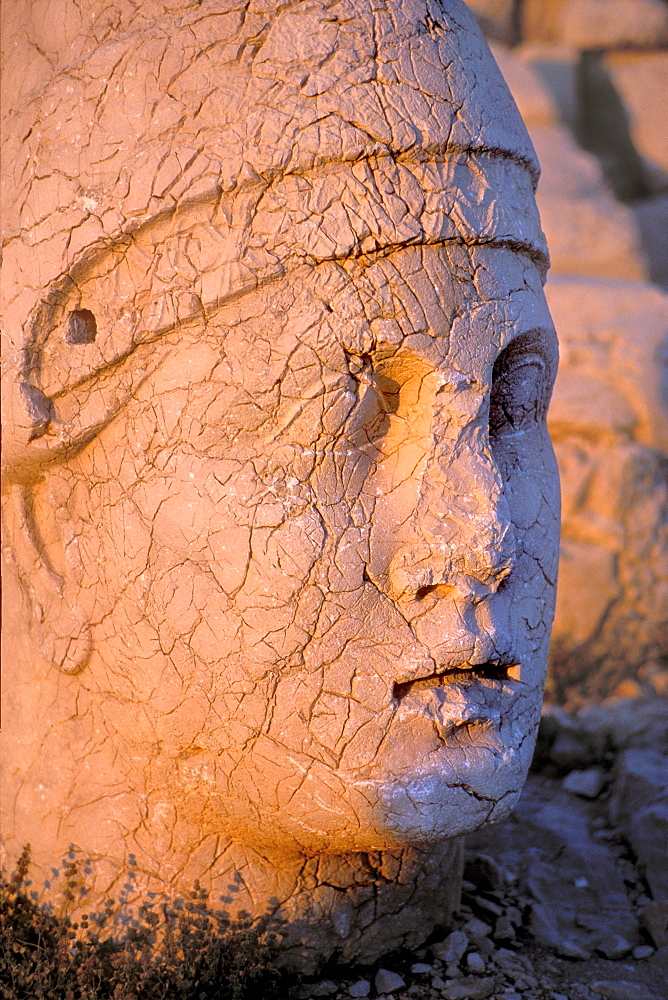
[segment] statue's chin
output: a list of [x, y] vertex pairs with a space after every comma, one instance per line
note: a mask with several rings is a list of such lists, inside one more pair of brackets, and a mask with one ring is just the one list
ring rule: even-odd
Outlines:
[[[247, 812], [238, 812], [232, 838], [269, 855], [323, 855], [422, 847], [469, 833], [486, 823], [499, 821], [508, 815], [519, 798], [531, 760], [539, 708], [538, 693], [524, 684], [505, 681], [496, 683], [458, 682], [442, 687], [418, 687], [400, 698], [390, 719], [385, 719], [382, 734], [373, 744], [353, 743], [337, 768], [316, 760], [301, 779], [289, 770], [295, 756], [287, 752], [281, 762], [275, 760], [274, 782], [265, 791], [274, 795], [274, 808], [265, 807], [258, 821]], [[237, 801], [241, 811], [246, 774], [238, 771]], [[292, 783], [289, 794], [283, 794], [289, 779]]]
[[464, 690], [419, 690], [404, 699], [389, 731], [384, 752], [380, 758], [382, 772], [356, 783], [357, 791], [375, 804], [373, 821], [387, 839], [387, 844], [418, 845], [470, 833], [486, 823], [499, 821], [509, 814], [519, 798], [532, 757], [535, 730], [519, 724], [518, 719], [538, 714], [539, 701], [505, 684], [496, 691], [471, 685]]
[[326, 803], [312, 799], [306, 815], [295, 801], [266, 821], [262, 830], [252, 829], [241, 831], [241, 841], [264, 857], [310, 856], [424, 848], [473, 832], [485, 824], [502, 820], [511, 812], [520, 795], [528, 766], [523, 754], [506, 748], [502, 756], [488, 749], [457, 756], [454, 761], [447, 747], [412, 769], [404, 767], [400, 773], [383, 770], [368, 778], [352, 778], [346, 788]]
[[515, 805], [521, 792], [522, 782], [515, 780], [514, 787], [489, 788], [488, 775], [470, 774], [471, 784], [454, 785], [449, 775], [434, 773], [393, 783], [384, 791], [383, 801], [388, 839], [405, 846], [420, 846], [471, 833], [485, 824], [505, 818]]

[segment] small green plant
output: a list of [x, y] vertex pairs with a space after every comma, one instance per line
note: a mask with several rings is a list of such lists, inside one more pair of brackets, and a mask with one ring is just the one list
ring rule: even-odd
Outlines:
[[11, 877], [0, 876], [0, 1000], [249, 1000], [263, 993], [275, 996], [280, 977], [274, 964], [279, 938], [270, 928], [270, 919], [230, 919], [224, 912], [211, 909], [207, 892], [196, 883], [188, 898], [161, 907], [158, 913], [151, 902], [144, 903], [120, 939], [105, 933], [115, 903], [109, 899], [101, 913], [88, 914], [75, 923], [67, 914], [79, 881], [75, 861], [65, 866], [66, 887], [58, 913], [48, 912], [29, 897], [27, 889], [31, 847], [26, 846]]

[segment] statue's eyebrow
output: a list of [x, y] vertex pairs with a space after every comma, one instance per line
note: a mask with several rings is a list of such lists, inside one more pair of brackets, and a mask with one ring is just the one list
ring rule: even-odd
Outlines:
[[386, 257], [398, 251], [414, 247], [428, 246], [437, 247], [457, 246], [469, 248], [477, 247], [509, 250], [514, 253], [523, 254], [535, 264], [544, 284], [550, 265], [549, 253], [541, 246], [531, 241], [524, 241], [509, 237], [496, 236], [487, 238], [481, 237], [470, 239], [461, 236], [456, 238], [449, 238], [438, 240], [420, 240], [397, 244], [388, 243], [372, 251], [366, 251], [337, 258], [329, 258], [312, 265], [318, 266], [334, 261], [357, 259], [370, 263], [380, 258]]

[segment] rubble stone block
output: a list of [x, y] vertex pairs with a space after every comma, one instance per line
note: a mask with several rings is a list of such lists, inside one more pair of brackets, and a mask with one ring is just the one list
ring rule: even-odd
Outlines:
[[577, 111], [577, 69], [579, 61], [579, 55], [576, 50], [563, 44], [547, 44], [536, 42], [527, 42], [513, 49], [513, 53], [517, 59], [532, 67], [542, 81], [542, 88], [546, 89], [561, 121], [572, 129], [576, 123]]
[[573, 728], [590, 746], [595, 757], [600, 762], [608, 752], [620, 753], [626, 750], [651, 750], [668, 745], [668, 714], [664, 697], [631, 698], [619, 698], [613, 697], [604, 700], [602, 704], [586, 705], [578, 711], [573, 720]]
[[668, 903], [668, 866], [665, 861], [668, 856], [668, 756], [652, 749], [630, 749], [621, 754], [616, 763], [614, 784], [609, 806], [611, 819], [622, 826], [635, 854], [643, 868], [653, 899], [662, 903]]
[[517, 8], [517, 0], [467, 0], [469, 7], [473, 12], [487, 38], [493, 38], [508, 44], [513, 44], [517, 41], [518, 21], [516, 14]]
[[564, 126], [534, 126], [530, 132], [542, 169], [537, 196], [543, 226], [550, 249], [553, 272], [560, 275], [586, 275], [642, 281], [646, 274], [638, 230], [631, 209], [617, 202], [606, 185], [598, 160], [578, 147], [569, 131]]
[[665, 191], [668, 184], [668, 144], [664, 120], [665, 93], [668, 86], [668, 53], [664, 51], [646, 52], [609, 52], [593, 51], [583, 53], [577, 73], [578, 99], [576, 130], [581, 145], [598, 157], [608, 180], [618, 197], [627, 200], [646, 198], [654, 192]]
[[561, 340], [561, 364], [548, 420], [561, 472], [562, 490], [562, 554], [552, 650], [551, 689], [557, 699], [604, 697], [625, 677], [631, 677], [665, 647], [665, 609], [668, 600], [668, 489], [664, 469], [668, 446], [668, 406], [663, 386], [668, 358], [668, 297], [656, 287], [644, 284], [558, 277], [548, 282], [547, 295]]
[[642, 915], [642, 922], [644, 927], [658, 949], [668, 946], [668, 902], [659, 900], [653, 900], [645, 905]]
[[[594, 635], [613, 605], [621, 596], [620, 587], [616, 577], [616, 553], [596, 541], [579, 541], [565, 536], [561, 544], [560, 573], [556, 613], [559, 626], [558, 638], [568, 643], [571, 648], [581, 646]], [[564, 449], [560, 448], [557, 454], [567, 475], [570, 470], [568, 460], [570, 456], [564, 455]], [[585, 758], [581, 757], [573, 764], [585, 764]], [[589, 585], [594, 579], [599, 583], [595, 589]], [[566, 491], [570, 484], [566, 481]]]
[[593, 799], [597, 797], [603, 789], [605, 782], [605, 774], [600, 768], [592, 768], [585, 770], [575, 770], [570, 772], [564, 779], [562, 783], [564, 790], [588, 799]]
[[317, 998], [330, 996], [338, 991], [338, 986], [331, 980], [322, 980], [313, 986], [309, 987], [309, 995]]
[[480, 978], [474, 976], [457, 981], [448, 983], [441, 991], [441, 995], [447, 1000], [487, 1000], [494, 992], [496, 985], [496, 981], [495, 977], [486, 977]]
[[561, 10], [560, 36], [563, 41], [579, 49], [604, 49], [625, 46], [637, 46], [660, 45], [668, 41], [668, 11], [663, 0], [568, 0]]
[[557, 735], [550, 749], [549, 758], [558, 768], [570, 770], [574, 768], [582, 768], [591, 763], [591, 754], [585, 737], [581, 734], [566, 730], [561, 730]]
[[613, 788], [609, 806], [610, 817], [614, 823], [627, 825], [644, 809], [666, 795], [668, 791], [668, 756], [656, 750], [648, 749], [630, 749], [620, 754], [616, 762]]
[[464, 878], [475, 885], [477, 890], [486, 891], [498, 891], [502, 889], [505, 883], [504, 873], [492, 855], [478, 854], [466, 861], [464, 869]]
[[668, 904], [668, 866], [666, 862], [668, 857], [668, 781], [666, 781], [663, 801], [657, 801], [632, 817], [628, 825], [628, 838], [634, 852], [643, 867], [646, 880], [654, 900]]
[[626, 979], [616, 979], [614, 980], [594, 980], [591, 984], [592, 991], [606, 1000], [654, 1000], [656, 994], [644, 983]]
[[520, 7], [521, 35], [523, 41], [554, 44], [562, 40], [563, 30], [563, 21], [564, 11], [570, 0], [523, 0]]
[[516, 52], [498, 44], [491, 44], [491, 50], [517, 105], [525, 124], [531, 132], [532, 127], [554, 125], [559, 121], [559, 114], [555, 101], [537, 69], [528, 61], [518, 58]]
[[558, 789], [555, 783], [545, 784], [530, 777], [518, 807], [510, 820], [489, 833], [480, 832], [471, 837], [471, 849], [493, 852], [499, 863], [518, 872], [520, 885], [531, 901], [531, 929], [537, 940], [565, 957], [585, 960], [597, 949], [615, 949], [622, 938], [631, 947], [638, 942], [638, 924], [613, 854], [608, 845], [592, 836], [590, 830], [591, 804]]
[[636, 202], [632, 207], [636, 219], [644, 256], [647, 263], [649, 279], [654, 283], [668, 290], [668, 194], [660, 194]]
[[398, 974], [390, 970], [381, 968], [376, 974], [374, 982], [376, 990], [379, 994], [388, 994], [392, 993], [406, 985], [404, 979]]
[[[607, 53], [603, 58], [603, 66], [609, 77], [611, 83], [619, 97], [627, 119], [627, 125], [634, 148], [642, 163], [649, 190], [660, 192], [668, 189], [668, 129], [666, 125], [666, 95], [668, 91], [668, 50], [642, 53], [624, 52]], [[668, 4], [662, 3], [666, 16], [668, 21]]]
[[456, 964], [460, 961], [469, 945], [469, 938], [462, 930], [454, 930], [446, 937], [443, 942], [432, 946], [432, 951], [435, 957], [448, 964]]

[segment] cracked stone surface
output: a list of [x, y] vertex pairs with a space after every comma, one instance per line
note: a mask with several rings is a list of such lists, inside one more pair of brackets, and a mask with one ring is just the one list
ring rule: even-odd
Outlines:
[[25, 0], [6, 9], [4, 255], [7, 602], [3, 835], [8, 863], [31, 841], [36, 893], [46, 900], [59, 887], [65, 855], [80, 861], [87, 909], [110, 894], [122, 921], [149, 891], [171, 899], [199, 881], [228, 912], [271, 913], [285, 923], [284, 961], [307, 972], [329, 957], [366, 963], [399, 946], [414, 947], [449, 919], [460, 889], [461, 835], [508, 814], [518, 799], [533, 751], [545, 675], [558, 552], [559, 485], [545, 418], [556, 367], [556, 339], [541, 287], [548, 261], [534, 200], [538, 169], [530, 139], [472, 16], [459, 0], [337, 0], [160, 2], [56, 0], [48, 7]]

